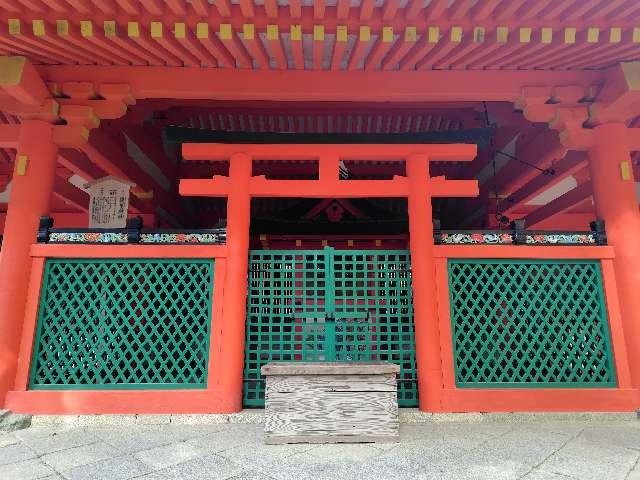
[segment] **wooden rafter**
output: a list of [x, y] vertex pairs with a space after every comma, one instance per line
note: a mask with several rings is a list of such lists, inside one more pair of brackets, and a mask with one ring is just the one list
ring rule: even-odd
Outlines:
[[560, 196], [529, 214], [524, 217], [526, 226], [533, 227], [538, 223], [554, 215], [564, 212], [573, 207], [592, 195], [593, 191], [590, 183], [586, 182]]
[[[35, 8], [36, 2], [19, 3], [3, 0], [4, 9], [13, 17], [0, 23], [0, 51], [28, 55], [34, 62], [46, 64], [87, 62], [97, 64], [131, 65], [142, 61], [152, 65], [215, 66], [183, 39], [198, 38], [204, 49], [221, 62], [223, 67], [251, 67], [249, 57], [261, 57], [257, 68], [268, 69], [273, 61], [285, 69], [289, 65], [301, 68], [323, 69], [316, 53], [328, 50], [330, 69], [382, 68], [413, 69], [417, 63], [422, 68], [500, 68], [511, 53], [518, 52], [517, 68], [599, 68], [603, 65], [589, 60], [585, 53], [613, 45], [607, 56], [611, 63], [640, 56], [640, 29], [635, 22], [640, 6], [632, 1], [589, 0], [552, 2], [548, 0], [487, 0], [480, 2], [469, 0], [433, 0], [425, 9], [424, 2], [387, 0], [381, 3], [363, 0], [355, 12], [348, 1], [338, 1], [335, 7], [319, 1], [307, 6], [298, 1], [289, 1], [289, 8], [282, 8], [273, 0], [256, 4], [251, 0], [233, 4], [227, 0], [210, 3], [204, 0], [190, 2], [149, 0], [138, 2], [127, 0], [96, 2], [55, 0], [48, 8]], [[343, 49], [336, 36], [358, 35], [355, 49]], [[320, 32], [325, 35], [315, 35], [313, 53], [302, 50], [302, 37]], [[266, 49], [264, 35], [269, 35], [268, 43], [289, 42], [291, 49]], [[250, 30], [254, 33], [249, 54], [239, 37]], [[584, 63], [570, 65], [563, 60], [584, 56]], [[393, 53], [393, 61], [380, 62], [389, 48]], [[94, 22], [87, 17], [98, 9], [103, 16]], [[384, 41], [386, 32], [396, 32], [392, 41]], [[218, 34], [204, 36], [205, 29]]]

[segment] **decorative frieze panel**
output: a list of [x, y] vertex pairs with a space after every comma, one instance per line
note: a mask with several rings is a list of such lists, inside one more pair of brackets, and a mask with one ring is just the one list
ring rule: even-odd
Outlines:
[[434, 220], [434, 243], [446, 245], [527, 245], [531, 246], [540, 245], [550, 246], [555, 245], [606, 245], [607, 241], [604, 221], [598, 220], [590, 223], [591, 231], [547, 231], [525, 230], [523, 220], [513, 221], [509, 230], [441, 230], [439, 220]]
[[130, 218], [125, 229], [53, 229], [53, 220], [49, 217], [41, 217], [37, 238], [37, 243], [67, 244], [181, 244], [220, 245], [226, 243], [226, 226], [213, 229], [191, 230], [156, 230], [142, 229], [142, 224], [139, 218]]

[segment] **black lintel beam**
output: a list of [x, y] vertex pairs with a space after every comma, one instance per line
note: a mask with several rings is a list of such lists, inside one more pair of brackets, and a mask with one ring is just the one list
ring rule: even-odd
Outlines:
[[454, 143], [475, 144], [481, 149], [487, 145], [494, 129], [488, 128], [481, 128], [465, 130], [423, 132], [415, 133], [370, 134], [356, 133], [291, 133], [253, 132], [230, 132], [179, 126], [166, 126], [166, 132], [167, 140], [171, 142], [184, 143], [267, 144], [450, 144]]

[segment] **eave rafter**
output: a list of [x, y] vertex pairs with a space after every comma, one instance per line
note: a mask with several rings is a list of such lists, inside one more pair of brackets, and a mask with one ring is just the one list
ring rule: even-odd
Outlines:
[[[0, 16], [0, 50], [29, 56], [35, 63], [51, 64], [142, 65], [195, 66], [260, 69], [285, 68], [322, 70], [359, 69], [383, 69], [496, 68], [507, 66], [522, 68], [599, 68], [640, 56], [640, 29], [634, 20], [640, 8], [617, 0], [574, 0], [558, 2], [552, 8], [547, 0], [515, 0], [472, 2], [468, 0], [432, 1], [425, 9], [424, 2], [387, 0], [381, 3], [362, 0], [357, 5], [340, 1], [333, 7], [319, 1], [310, 6], [294, 0], [287, 3], [243, 1], [239, 3], [176, 0], [166, 1], [57, 2], [58, 8], [29, 9], [24, 2], [2, 0], [6, 13]], [[354, 35], [356, 48], [345, 48]]]
[[545, 190], [549, 189], [569, 176], [585, 168], [587, 164], [587, 156], [585, 152], [577, 152], [573, 151], [567, 153], [563, 158], [553, 165], [552, 174], [540, 173], [530, 181], [509, 195], [503, 202], [503, 214], [509, 216], [525, 205], [530, 200]]

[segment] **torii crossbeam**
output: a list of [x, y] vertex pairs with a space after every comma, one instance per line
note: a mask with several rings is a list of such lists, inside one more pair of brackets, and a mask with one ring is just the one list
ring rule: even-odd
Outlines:
[[[237, 188], [247, 188], [250, 196], [255, 197], [355, 198], [380, 197], [407, 197], [409, 192], [409, 178], [397, 176], [390, 180], [339, 180], [339, 161], [344, 160], [359, 160], [412, 161], [421, 157], [423, 163], [430, 161], [469, 161], [476, 157], [476, 145], [453, 144], [439, 145], [407, 144], [399, 145], [348, 144], [334, 145], [319, 144], [305, 145], [267, 144], [250, 144], [246, 145], [196, 143], [183, 145], [183, 157], [187, 160], [231, 160], [229, 176], [216, 176], [211, 179], [181, 179], [179, 194], [186, 196], [228, 197]], [[319, 180], [268, 180], [263, 176], [252, 177], [250, 171], [241, 173], [235, 166], [243, 161], [240, 156], [245, 157], [246, 168], [250, 169], [252, 160], [319, 160]], [[478, 195], [477, 180], [447, 180], [442, 177], [429, 178], [425, 175], [423, 179], [428, 186], [430, 197], [472, 197]]]

